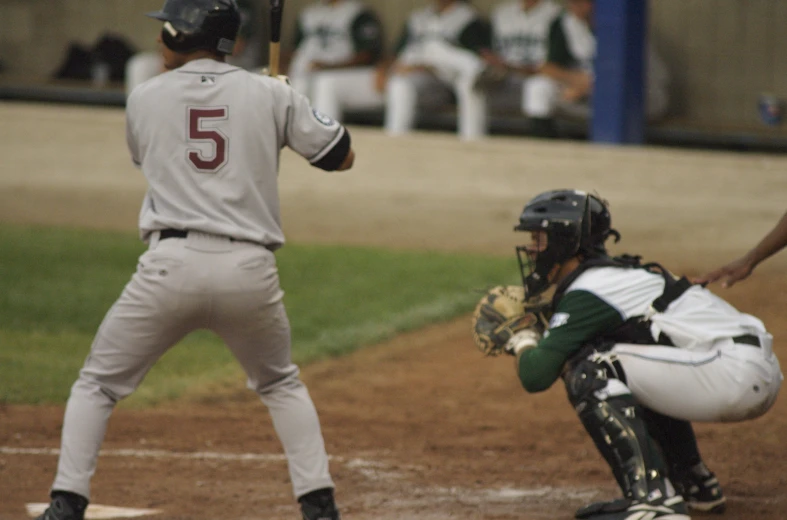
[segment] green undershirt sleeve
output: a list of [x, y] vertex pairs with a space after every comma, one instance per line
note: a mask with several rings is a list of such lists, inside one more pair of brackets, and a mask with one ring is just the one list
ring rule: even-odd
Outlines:
[[594, 293], [583, 290], [575, 290], [567, 293], [560, 301], [550, 323], [550, 327], [536, 348], [525, 352], [519, 357], [518, 374], [523, 387], [529, 392], [538, 392], [548, 389], [559, 377], [566, 361], [570, 359], [591, 340], [602, 334], [616, 329], [623, 324], [624, 320], [619, 311]]

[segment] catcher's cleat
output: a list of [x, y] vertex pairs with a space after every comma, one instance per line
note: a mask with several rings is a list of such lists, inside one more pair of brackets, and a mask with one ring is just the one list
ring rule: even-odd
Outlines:
[[88, 500], [81, 496], [73, 493], [59, 492], [56, 491], [52, 493], [52, 498], [49, 506], [42, 515], [36, 518], [36, 520], [84, 520], [84, 514], [88, 504]]
[[302, 516], [303, 520], [341, 520], [341, 516], [336, 506], [332, 488], [325, 488], [308, 493], [298, 498], [301, 508]]
[[691, 520], [688, 514], [686, 504], [682, 496], [677, 495], [668, 498], [662, 497], [656, 500], [642, 501], [619, 499], [607, 502], [600, 502], [588, 505], [578, 510], [575, 514], [575, 518], [585, 520]]
[[720, 485], [714, 473], [707, 469], [704, 464], [700, 464], [691, 469], [685, 477], [675, 482], [674, 486], [677, 492], [682, 495], [690, 508], [699, 511], [720, 514], [724, 512], [726, 508], [726, 498], [723, 493]]

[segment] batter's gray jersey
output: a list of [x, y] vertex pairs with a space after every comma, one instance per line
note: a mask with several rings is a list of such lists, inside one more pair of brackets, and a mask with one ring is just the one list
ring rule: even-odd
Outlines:
[[134, 90], [127, 102], [127, 142], [134, 163], [141, 167], [149, 185], [139, 218], [140, 236], [146, 241], [155, 230], [170, 229], [194, 230], [255, 242], [274, 249], [284, 243], [277, 181], [280, 150], [286, 146], [316, 165], [327, 156], [339, 142], [348, 137], [343, 126], [313, 110], [307, 99], [277, 79], [248, 72], [240, 68], [210, 59], [200, 59], [151, 79]]
[[523, 8], [521, 0], [512, 0], [497, 7], [493, 12], [491, 17], [493, 36], [493, 47], [496, 53], [500, 55], [507, 64], [521, 66], [538, 65], [546, 61], [549, 30], [551, 24], [561, 11], [560, 7], [550, 0], [543, 0], [528, 11]]

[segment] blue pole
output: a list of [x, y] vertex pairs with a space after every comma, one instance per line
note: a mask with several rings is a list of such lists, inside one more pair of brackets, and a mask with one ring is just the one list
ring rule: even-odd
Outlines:
[[639, 144], [644, 142], [645, 124], [645, 66], [647, 27], [647, 0], [595, 0], [595, 28], [597, 43], [597, 55], [595, 65], [595, 80], [592, 104], [591, 138], [592, 142], [622, 144]]

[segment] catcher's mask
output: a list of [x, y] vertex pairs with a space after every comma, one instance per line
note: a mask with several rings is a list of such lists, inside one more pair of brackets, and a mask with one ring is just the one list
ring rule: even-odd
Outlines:
[[180, 53], [188, 53], [202, 49], [208, 50], [225, 55], [232, 54], [241, 22], [241, 14], [235, 0], [166, 0], [160, 11], [147, 13], [148, 16], [165, 22], [161, 34], [164, 45], [171, 50]]
[[555, 266], [579, 255], [583, 260], [608, 255], [604, 243], [609, 236], [614, 236], [616, 243], [620, 238], [619, 232], [611, 228], [611, 217], [605, 202], [596, 196], [575, 190], [555, 190], [540, 194], [526, 204], [514, 229], [515, 231], [540, 232], [546, 237], [546, 245], [542, 244], [517, 246], [516, 249], [527, 298], [535, 296], [545, 291], [550, 285], [549, 274]]

